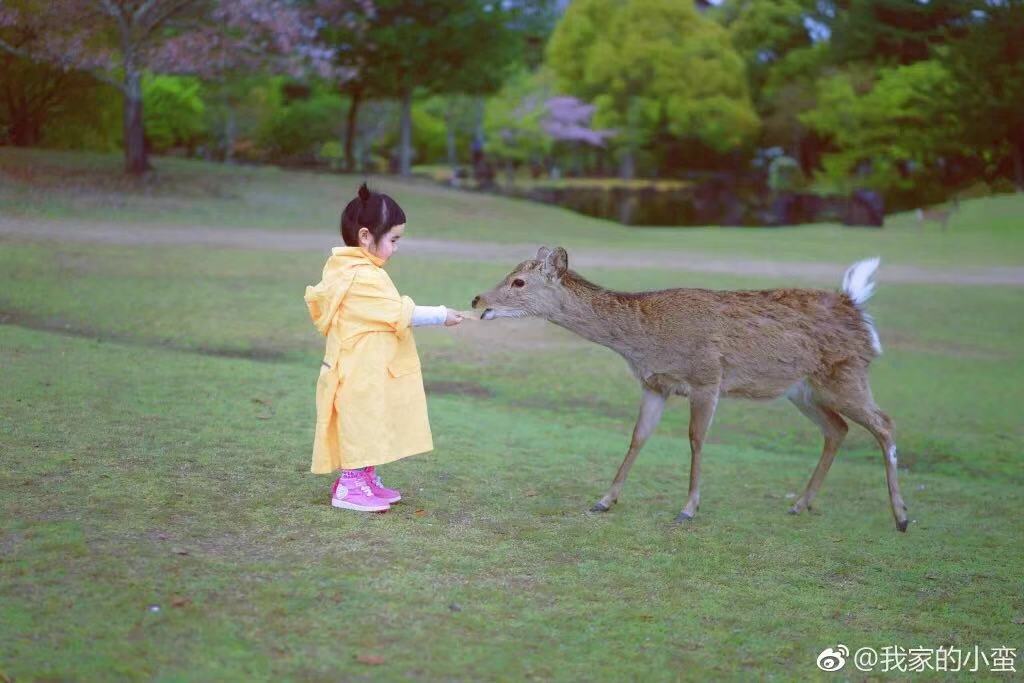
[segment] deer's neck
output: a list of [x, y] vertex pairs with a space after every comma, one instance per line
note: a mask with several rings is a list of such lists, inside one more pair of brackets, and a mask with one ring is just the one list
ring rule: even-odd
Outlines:
[[642, 352], [644, 343], [643, 324], [635, 296], [626, 296], [603, 288], [590, 282], [570, 271], [563, 278], [564, 289], [560, 308], [554, 313], [547, 316], [548, 320], [589, 340], [607, 347], [630, 359], [636, 359]]

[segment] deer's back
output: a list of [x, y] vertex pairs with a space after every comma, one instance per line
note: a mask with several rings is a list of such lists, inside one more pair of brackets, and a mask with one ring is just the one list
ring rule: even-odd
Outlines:
[[721, 378], [724, 394], [764, 399], [779, 394], [802, 378], [832, 374], [841, 365], [855, 364], [866, 367], [875, 354], [861, 313], [845, 293], [811, 289], [784, 289], [741, 291], [718, 291], [699, 289], [675, 289], [621, 296], [620, 303], [635, 313], [638, 331], [644, 340], [636, 358], [630, 359], [641, 375], [656, 371], [692, 384]]

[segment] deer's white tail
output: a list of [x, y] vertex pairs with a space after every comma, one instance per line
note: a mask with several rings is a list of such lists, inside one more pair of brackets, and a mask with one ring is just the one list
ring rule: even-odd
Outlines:
[[850, 298], [860, 311], [865, 324], [871, 337], [872, 347], [876, 353], [882, 354], [882, 347], [873, 320], [869, 314], [864, 310], [864, 306], [874, 293], [875, 285], [875, 278], [880, 262], [879, 256], [857, 262], [848, 268], [844, 275], [842, 289]]

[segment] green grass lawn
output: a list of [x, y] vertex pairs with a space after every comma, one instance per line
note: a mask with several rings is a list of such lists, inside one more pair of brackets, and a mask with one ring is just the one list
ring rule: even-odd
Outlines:
[[[784, 514], [812, 472], [822, 444], [815, 428], [786, 403], [723, 402], [705, 452], [701, 512], [687, 527], [671, 524], [685, 500], [689, 464], [684, 403], [676, 401], [639, 459], [615, 511], [601, 516], [585, 512], [608, 486], [628, 443], [639, 391], [618, 356], [539, 321], [468, 322], [452, 330], [418, 330], [436, 451], [385, 467], [384, 478], [407, 498], [386, 515], [360, 516], [328, 505], [329, 478], [308, 474], [315, 380], [322, 344], [305, 315], [302, 288], [317, 279], [324, 255], [181, 247], [127, 247], [0, 241], [0, 680], [544, 680], [815, 679], [817, 654], [826, 647], [1022, 647], [1024, 612], [1024, 472], [1021, 468], [1024, 338], [1020, 288], [895, 285], [882, 281], [871, 305], [886, 351], [872, 369], [876, 399], [896, 421], [903, 491], [913, 522], [904, 536], [893, 529], [880, 455], [863, 430], [853, 429], [809, 515]], [[280, 222], [285, 208], [260, 210], [238, 197], [193, 197], [181, 162], [163, 162], [182, 171], [183, 188], [111, 189], [129, 207], [116, 220], [203, 225], [257, 223], [268, 229], [317, 228]], [[421, 302], [461, 306], [506, 273], [502, 264], [429, 260], [401, 255], [388, 267], [401, 290]], [[520, 226], [548, 225], [545, 241], [586, 240], [590, 228], [628, 237], [632, 232], [549, 208], [456, 194], [470, 208], [449, 210], [453, 238], [502, 239], [489, 223], [492, 203]], [[585, 273], [596, 281], [623, 290], [671, 286], [763, 287], [777, 280], [610, 268]], [[82, 199], [70, 180], [20, 212], [59, 220], [100, 219], [92, 183]], [[248, 169], [223, 173], [228, 185], [252, 173], [326, 205], [342, 195], [337, 177]], [[807, 238], [853, 252], [867, 232], [813, 226]], [[707, 229], [694, 238], [741, 254], [750, 232]], [[141, 214], [166, 193], [183, 202], [164, 216]], [[71, 154], [60, 162], [86, 169], [109, 160]], [[981, 215], [995, 215], [1010, 197], [970, 205]], [[4, 208], [38, 179], [0, 190]], [[962, 236], [982, 243], [1003, 229], [996, 226]], [[2, 150], [0, 164], [8, 174], [16, 153]], [[643, 242], [673, 231], [640, 231]], [[555, 226], [570, 215], [567, 240]], [[966, 250], [980, 259], [992, 245]]]
[[[557, 241], [564, 246], [670, 250], [767, 259], [847, 263], [871, 255], [881, 255], [885, 261], [939, 267], [1024, 265], [1024, 231], [1020, 230], [1024, 207], [1024, 195], [1006, 196], [964, 202], [946, 234], [934, 223], [920, 229], [911, 213], [889, 216], [885, 229], [849, 228], [833, 224], [782, 228], [657, 228], [629, 227], [522, 200], [447, 189], [426, 181], [405, 181], [386, 177], [370, 179], [372, 184], [394, 195], [408, 214], [410, 235], [434, 238], [537, 244]], [[0, 215], [51, 219], [195, 227], [210, 226], [336, 232], [341, 209], [354, 195], [362, 176], [288, 172], [268, 167], [234, 167], [173, 158], [155, 159], [156, 173], [141, 182], [123, 176], [120, 156], [0, 148]]]

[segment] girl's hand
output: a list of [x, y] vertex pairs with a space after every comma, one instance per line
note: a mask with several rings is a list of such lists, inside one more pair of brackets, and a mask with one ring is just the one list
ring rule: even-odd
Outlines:
[[446, 319], [444, 323], [446, 327], [450, 326], [454, 326], [460, 324], [463, 320], [463, 316], [456, 311], [448, 308]]

